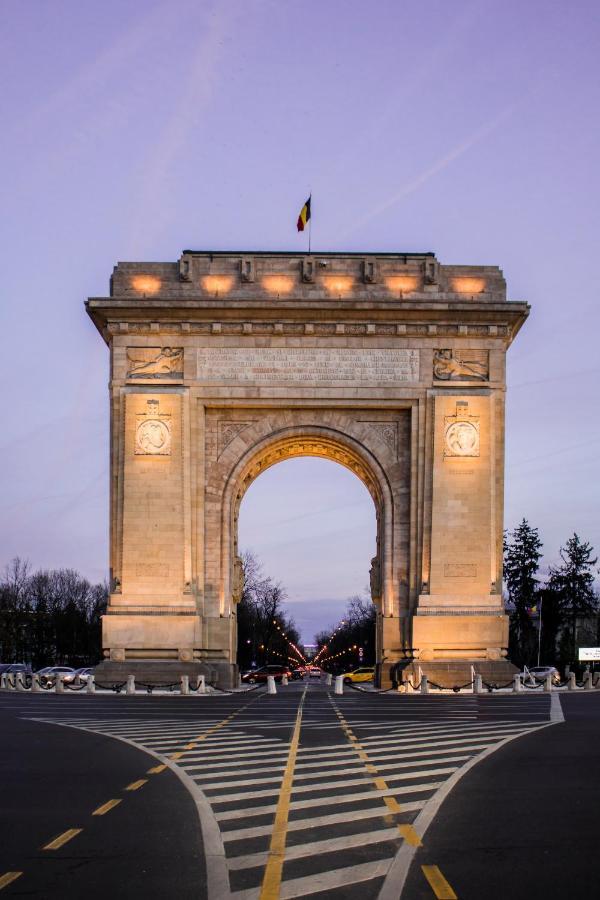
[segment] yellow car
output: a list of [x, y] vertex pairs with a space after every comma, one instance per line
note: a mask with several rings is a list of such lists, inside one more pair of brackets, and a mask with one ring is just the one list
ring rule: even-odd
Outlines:
[[343, 679], [345, 684], [373, 681], [375, 673], [375, 667], [362, 667], [350, 672], [344, 674]]

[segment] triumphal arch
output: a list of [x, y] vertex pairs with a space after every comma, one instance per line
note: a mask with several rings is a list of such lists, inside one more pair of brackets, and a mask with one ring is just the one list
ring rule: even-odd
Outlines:
[[432, 253], [326, 253], [185, 251], [176, 263], [123, 262], [114, 267], [109, 297], [88, 299], [87, 310], [110, 349], [111, 461], [110, 541], [111, 595], [103, 623], [104, 677], [132, 671], [143, 677], [208, 670], [226, 687], [236, 678], [236, 607], [242, 588], [237, 532], [239, 505], [250, 483], [266, 468], [291, 457], [313, 455], [339, 462], [361, 478], [373, 498], [378, 525], [377, 544], [369, 578], [377, 613], [377, 645], [381, 683], [388, 684], [391, 669], [406, 659], [433, 673], [474, 665], [499, 674], [505, 666], [508, 630], [502, 597], [505, 353], [529, 312], [526, 302], [507, 302], [504, 276], [496, 266], [442, 265]]

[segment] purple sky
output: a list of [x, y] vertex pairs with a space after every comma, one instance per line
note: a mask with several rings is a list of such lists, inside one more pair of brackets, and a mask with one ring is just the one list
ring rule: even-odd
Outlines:
[[[82, 3], [77, 0], [4, 2], [0, 35], [2, 219], [2, 386], [0, 563], [19, 553], [40, 566], [74, 566], [95, 580], [103, 577], [107, 566], [108, 352], [82, 309], [85, 296], [107, 293], [109, 275], [116, 260], [175, 260], [184, 247], [282, 249], [304, 247], [294, 222], [309, 189], [313, 189], [313, 247], [324, 250], [434, 250], [443, 263], [499, 264], [505, 271], [511, 297], [532, 303], [532, 315], [509, 356], [507, 526], [525, 516], [540, 527], [549, 563], [574, 529], [600, 549], [598, 451], [600, 441], [598, 324], [600, 8], [595, 0], [488, 0], [427, 2], [344, 0], [250, 0]], [[286, 584], [306, 636], [339, 616], [341, 599], [364, 588], [374, 540], [372, 502], [359, 482], [333, 463], [302, 460], [276, 467], [253, 484], [241, 512], [242, 541], [263, 557], [266, 569]]]

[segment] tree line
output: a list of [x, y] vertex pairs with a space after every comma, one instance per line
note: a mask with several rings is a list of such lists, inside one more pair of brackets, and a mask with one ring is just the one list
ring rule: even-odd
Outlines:
[[543, 546], [538, 530], [525, 519], [512, 531], [504, 534], [504, 578], [508, 595], [510, 620], [509, 659], [518, 666], [542, 664], [553, 664], [561, 668], [578, 665], [578, 647], [600, 645], [600, 599], [594, 585], [597, 561], [593, 547], [574, 533], [560, 550], [560, 564], [550, 567], [547, 579], [543, 583], [538, 576]]
[[263, 573], [259, 560], [250, 552], [245, 552], [242, 556], [243, 587], [240, 601], [237, 605], [238, 665], [241, 671], [267, 664], [287, 664], [298, 666], [303, 664], [304, 653], [299, 634], [294, 622], [285, 609], [286, 592], [282, 585]]
[[323, 662], [323, 667], [329, 671], [336, 673], [351, 671], [360, 665], [371, 666], [375, 665], [375, 631], [376, 609], [371, 599], [357, 595], [348, 599], [345, 615], [339, 624], [317, 634], [314, 639], [317, 646], [315, 655], [318, 659], [319, 665]]
[[101, 617], [106, 610], [108, 599], [108, 588], [106, 584], [92, 584], [73, 569], [40, 570], [31, 571], [29, 564], [16, 557], [6, 567], [0, 579], [0, 662], [28, 662], [34, 670], [46, 665], [66, 665], [77, 667], [97, 664], [101, 651]]

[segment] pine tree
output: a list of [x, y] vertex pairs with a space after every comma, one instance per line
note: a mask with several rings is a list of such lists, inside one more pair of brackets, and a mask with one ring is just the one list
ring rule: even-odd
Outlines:
[[551, 567], [546, 590], [556, 598], [556, 603], [561, 610], [563, 618], [568, 623], [568, 631], [563, 635], [562, 650], [566, 662], [575, 662], [577, 654], [577, 631], [578, 619], [585, 618], [597, 612], [599, 607], [599, 599], [594, 589], [594, 574], [592, 570], [597, 563], [597, 557], [592, 558], [593, 548], [588, 542], [582, 542], [575, 532], [560, 551], [562, 562], [558, 567]]
[[531, 619], [531, 609], [537, 605], [539, 588], [537, 576], [541, 555], [542, 545], [537, 528], [530, 526], [527, 520], [523, 519], [513, 532], [505, 534], [504, 547], [504, 576], [510, 601], [513, 608], [510, 617], [509, 655], [513, 661], [520, 665], [531, 662], [535, 640], [535, 633]]

